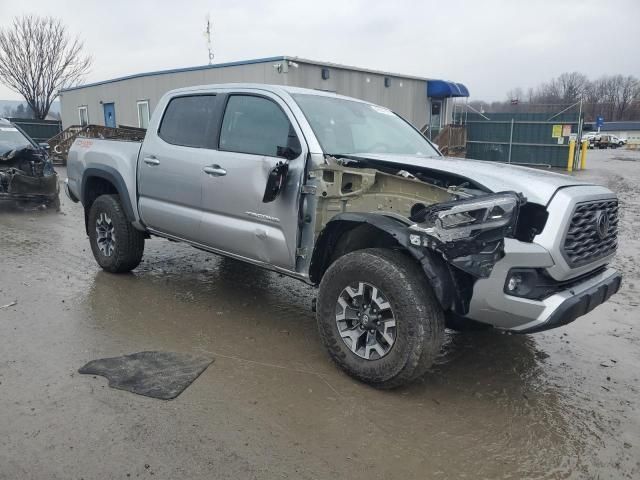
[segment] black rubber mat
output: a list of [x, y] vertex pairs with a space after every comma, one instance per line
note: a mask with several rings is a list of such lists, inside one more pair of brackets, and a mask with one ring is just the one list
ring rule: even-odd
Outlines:
[[175, 398], [179, 395], [215, 360], [210, 357], [193, 356], [189, 354], [169, 352], [147, 351], [123, 356], [101, 359], [91, 361], [79, 369], [79, 373], [103, 376], [109, 380], [109, 386], [115, 388], [150, 397], [167, 400]]

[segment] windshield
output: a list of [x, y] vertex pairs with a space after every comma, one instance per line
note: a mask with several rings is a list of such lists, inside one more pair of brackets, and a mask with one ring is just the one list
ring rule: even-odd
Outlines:
[[331, 155], [365, 154], [382, 153], [428, 156], [438, 156], [439, 154], [422, 135], [405, 121], [388, 109], [366, 103], [338, 98], [309, 94], [293, 94], [294, 98], [307, 118], [324, 152]]
[[5, 156], [11, 151], [30, 146], [33, 146], [32, 142], [27, 138], [14, 126], [6, 125], [8, 126], [0, 126], [0, 156]]

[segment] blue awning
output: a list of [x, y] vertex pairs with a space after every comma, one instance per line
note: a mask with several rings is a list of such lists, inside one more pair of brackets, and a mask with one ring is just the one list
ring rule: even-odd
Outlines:
[[428, 80], [427, 85], [427, 93], [428, 97], [435, 98], [460, 97], [469, 97], [469, 92], [466, 86], [460, 83], [451, 82], [440, 80]]

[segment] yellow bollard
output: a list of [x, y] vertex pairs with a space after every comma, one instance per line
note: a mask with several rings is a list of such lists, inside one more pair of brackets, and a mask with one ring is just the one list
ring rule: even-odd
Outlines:
[[569, 143], [569, 153], [568, 158], [567, 169], [568, 173], [573, 171], [574, 158], [575, 150], [575, 140], [571, 139]]
[[590, 141], [586, 140], [582, 142], [582, 145], [580, 159], [580, 169], [583, 170], [586, 168], [586, 159], [589, 142]]

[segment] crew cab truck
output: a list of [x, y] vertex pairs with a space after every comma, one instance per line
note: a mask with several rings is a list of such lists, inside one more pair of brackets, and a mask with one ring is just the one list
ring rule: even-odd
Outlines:
[[563, 175], [517, 166], [445, 157], [408, 122], [384, 107], [327, 92], [268, 85], [227, 84], [186, 88], [167, 92], [157, 105], [143, 142], [89, 139], [77, 139], [69, 152], [66, 190], [71, 199], [84, 205], [86, 229], [95, 259], [104, 270], [115, 273], [132, 271], [141, 262], [146, 238], [153, 235], [187, 243], [194, 247], [270, 269], [319, 287], [315, 308], [320, 336], [334, 361], [353, 377], [378, 387], [391, 388], [413, 380], [428, 369], [441, 348], [445, 326], [463, 328], [472, 323], [520, 333], [536, 332], [567, 324], [605, 301], [620, 288], [621, 276], [608, 266], [617, 248], [618, 200], [610, 190]]

